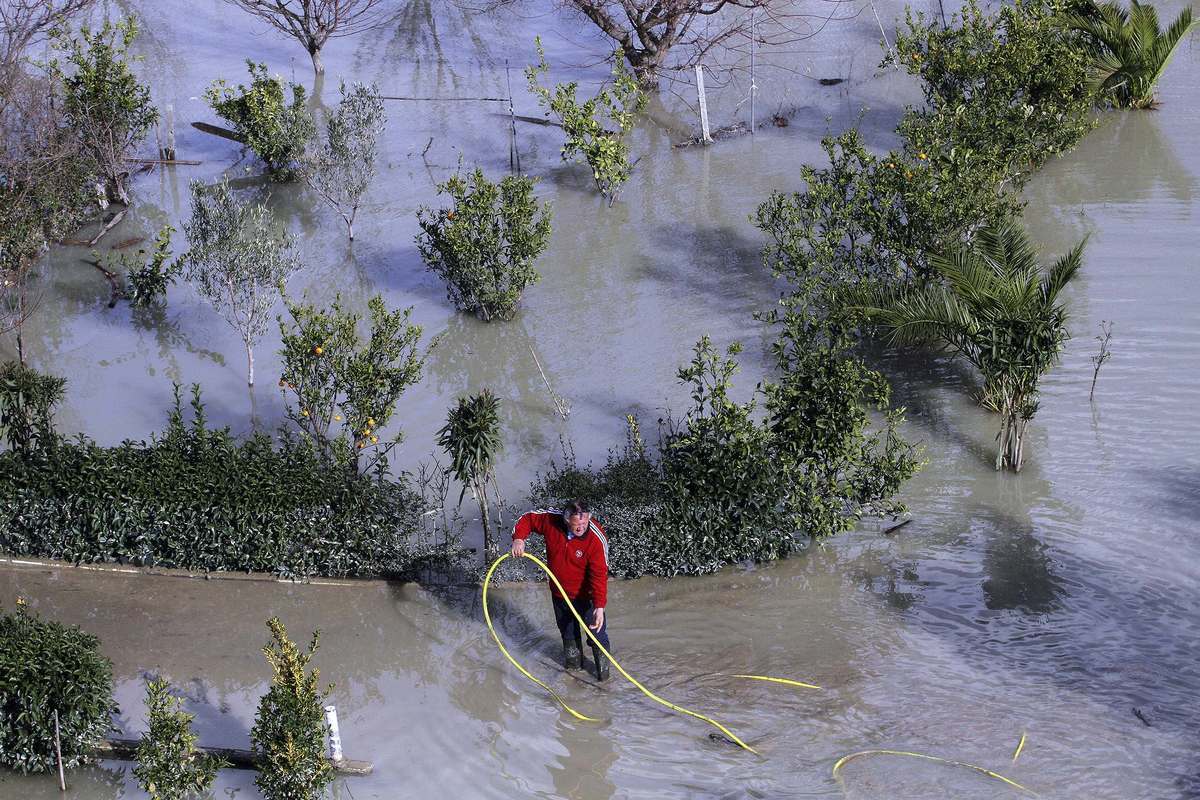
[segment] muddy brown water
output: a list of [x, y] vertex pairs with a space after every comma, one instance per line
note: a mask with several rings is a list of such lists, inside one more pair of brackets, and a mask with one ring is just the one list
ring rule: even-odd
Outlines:
[[[764, 753], [760, 759], [708, 740], [709, 727], [654, 706], [618, 679], [603, 689], [560, 674], [545, 589], [518, 585], [497, 591], [495, 612], [509, 648], [581, 709], [607, 722], [577, 723], [506, 664], [486, 633], [476, 591], [375, 584], [341, 587], [117, 576], [30, 568], [0, 570], [2, 605], [23, 594], [39, 612], [96, 632], [115, 665], [121, 731], [134, 736], [144, 727], [143, 677], [162, 672], [185, 692], [203, 743], [243, 747], [268, 674], [261, 656], [266, 616], [280, 614], [297, 638], [323, 630], [317, 664], [334, 687], [347, 754], [376, 762], [374, 775], [337, 783], [334, 797], [453, 797], [992, 798], [1015, 792], [973, 772], [887, 757], [850, 764], [842, 788], [829, 775], [836, 758], [868, 747], [918, 751], [994, 768], [1050, 798], [1200, 798], [1200, 543], [1200, 429], [1195, 408], [1200, 360], [1200, 258], [1196, 255], [1200, 53], [1195, 38], [1183, 45], [1162, 83], [1160, 111], [1108, 115], [1075, 152], [1048, 165], [1027, 188], [1027, 223], [1049, 257], [1091, 234], [1084, 272], [1068, 293], [1074, 337], [1046, 384], [1021, 476], [991, 470], [994, 421], [969, 400], [974, 378], [956, 362], [912, 353], [879, 356], [930, 463], [904, 490], [915, 521], [889, 538], [870, 524], [775, 566], [730, 569], [710, 578], [614, 582], [609, 612], [616, 652], [636, 676], [669, 699], [714, 715]], [[603, 209], [580, 168], [560, 166], [553, 130], [520, 128], [521, 162], [555, 206], [555, 235], [517, 321], [489, 327], [453, 313], [416, 253], [414, 212], [462, 158], [500, 175], [508, 166], [505, 121], [484, 104], [392, 104], [384, 165], [350, 247], [336, 218], [295, 187], [271, 186], [271, 207], [301, 238], [306, 267], [290, 290], [324, 300], [339, 291], [357, 305], [378, 291], [442, 338], [421, 384], [402, 399], [403, 468], [427, 457], [447, 406], [458, 393], [489, 385], [506, 401], [503, 488], [516, 501], [564, 436], [586, 462], [622, 439], [624, 413], [640, 413], [645, 426], [684, 399], [673, 374], [700, 335], [747, 342], [741, 394], [761, 375], [766, 334], [751, 319], [780, 289], [759, 267], [760, 237], [746, 218], [772, 188], [796, 188], [799, 163], [820, 160], [819, 135], [859, 120], [872, 146], [888, 147], [896, 114], [917, 96], [907, 79], [875, 68], [881, 52], [869, 5], [774, 59], [784, 68], [761, 77], [757, 112], [794, 111], [789, 124], [706, 148], [671, 148], [695, 129], [688, 85], [677, 85], [635, 135], [636, 173], [615, 208]], [[242, 432], [281, 424], [275, 332], [258, 347], [259, 388], [248, 393], [237, 337], [186, 287], [173, 288], [166, 313], [145, 320], [105, 306], [106, 285], [73, 248], [51, 253], [42, 306], [28, 333], [33, 363], [71, 379], [61, 424], [111, 443], [161, 429], [173, 380], [202, 383], [212, 419]], [[505, 93], [505, 58], [512, 63], [517, 114], [537, 114], [519, 75], [539, 31], [558, 75], [597, 85], [602, 42], [546, 3], [480, 17], [425, 0], [412, 0], [388, 28], [328, 47], [325, 103], [334, 102], [338, 77], [376, 80], [388, 94], [464, 96]], [[107, 4], [144, 15], [143, 72], [181, 121], [214, 120], [198, 98], [212, 77], [240, 78], [247, 54], [308, 82], [304, 53], [215, 1]], [[205, 163], [138, 178], [134, 211], [106, 240], [118, 242], [187, 216], [187, 181], [233, 174], [256, 186], [258, 167], [229, 143], [180, 127], [179, 154]], [[69, 775], [70, 797], [88, 800], [142, 796], [123, 765], [107, 763]], [[714, 128], [746, 117], [745, 78], [712, 92]], [[0, 798], [58, 797], [53, 778], [0, 775]], [[1101, 369], [1095, 404], [1087, 401], [1100, 320], [1114, 321], [1113, 359]], [[250, 773], [223, 772], [214, 796], [256, 797]], [[529, 354], [532, 345], [572, 414], [559, 421]], [[737, 671], [819, 683], [819, 692], [737, 681]], [[897, 4], [876, 4], [885, 23], [901, 13]], [[1015, 766], [1009, 761], [1022, 731], [1029, 741]]]

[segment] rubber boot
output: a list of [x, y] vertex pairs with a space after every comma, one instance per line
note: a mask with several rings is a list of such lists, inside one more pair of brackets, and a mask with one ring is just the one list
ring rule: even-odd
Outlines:
[[563, 638], [564, 662], [564, 667], [568, 670], [580, 669], [582, 666], [582, 660], [581, 643], [575, 640]]
[[609, 662], [605, 655], [597, 647], [593, 646], [591, 649], [593, 654], [596, 670], [596, 676], [598, 680], [602, 682], [607, 681], [610, 677], [610, 669]]

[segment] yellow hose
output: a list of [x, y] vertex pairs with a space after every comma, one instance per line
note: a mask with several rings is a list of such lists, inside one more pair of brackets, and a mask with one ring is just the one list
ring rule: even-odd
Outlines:
[[862, 751], [845, 756], [838, 760], [835, 764], [832, 771], [833, 776], [837, 779], [839, 771], [847, 762], [862, 757], [877, 755], [890, 755], [917, 758], [943, 764], [970, 769], [989, 777], [1000, 781], [1016, 789], [1027, 793], [1032, 796], [1037, 797], [1037, 793], [1005, 776], [978, 766], [963, 762], [940, 758], [914, 752], [879, 749]]
[[803, 688], [816, 689], [821, 689], [821, 687], [814, 684], [806, 683], [784, 678], [766, 676], [743, 674], [735, 674], [730, 677], [758, 680], [782, 684]]
[[1012, 757], [1012, 764], [1016, 762], [1024, 747], [1026, 742], [1026, 733], [1022, 732], [1019, 743]]
[[[600, 650], [618, 672], [650, 699], [677, 712], [699, 719], [715, 727], [732, 741], [747, 751], [757, 754], [756, 750], [748, 745], [718, 721], [660, 698], [629, 674], [599, 641], [571, 603], [566, 604], [594, 646]], [[582, 714], [572, 708], [546, 684], [535, 677], [517, 662], [500, 641], [490, 617], [487, 600], [490, 583], [499, 564], [512, 555], [507, 553], [500, 556], [490, 567], [483, 582], [482, 599], [485, 620], [493, 638], [506, 658], [524, 675], [545, 689], [565, 709], [577, 719], [594, 722], [599, 720]], [[544, 571], [563, 597], [568, 596], [558, 579], [540, 559], [527, 553], [523, 557], [531, 560]]]

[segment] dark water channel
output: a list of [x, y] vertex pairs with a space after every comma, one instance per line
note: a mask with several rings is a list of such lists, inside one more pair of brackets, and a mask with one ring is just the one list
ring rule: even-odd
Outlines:
[[[410, 586], [304, 586], [2, 568], [0, 599], [24, 594], [40, 612], [98, 633], [116, 667], [122, 728], [132, 736], [144, 727], [143, 675], [161, 671], [186, 692], [204, 743], [243, 747], [266, 679], [264, 618], [278, 613], [299, 639], [322, 628], [321, 675], [334, 682], [347, 754], [376, 762], [375, 775], [337, 784], [335, 797], [707, 797], [992, 798], [1015, 792], [978, 774], [885, 757], [846, 766], [844, 790], [829, 775], [838, 756], [871, 747], [921, 751], [997, 769], [1049, 798], [1200, 798], [1200, 541], [1200, 421], [1194, 404], [1200, 388], [1200, 260], [1195, 245], [1200, 184], [1200, 43], [1185, 42], [1161, 85], [1161, 111], [1108, 115], [1075, 152], [1048, 165], [1027, 190], [1027, 223], [1048, 256], [1091, 234], [1083, 275], [1069, 291], [1074, 339], [1048, 380], [1019, 477], [992, 471], [994, 420], [971, 403], [972, 378], [960, 365], [935, 357], [886, 355], [882, 361], [930, 464], [904, 491], [915, 521], [888, 538], [869, 525], [781, 564], [698, 579], [617, 581], [610, 604], [611, 635], [629, 670], [668, 698], [717, 716], [764, 753], [759, 759], [709, 741], [703, 724], [663, 712], [618, 680], [603, 691], [559, 674], [545, 590], [531, 585], [498, 591], [496, 612], [510, 648], [603, 725], [575, 723], [505, 663], [483, 628], [477, 593]], [[565, 436], [584, 460], [598, 458], [622, 437], [624, 413], [641, 413], [647, 426], [680, 396], [673, 373], [700, 335], [746, 341], [745, 387], [761, 373], [763, 332], [750, 318], [779, 291], [759, 265], [760, 238], [746, 218], [772, 188], [795, 188], [799, 163], [820, 160], [819, 136], [859, 118], [871, 143], [882, 147], [913, 86], [894, 73], [878, 72], [878, 32], [869, 6], [777, 59], [785, 69], [760, 77], [759, 114], [792, 111], [791, 124], [703, 149], [670, 147], [695, 125], [683, 84], [636, 134], [637, 172], [617, 206], [604, 210], [581, 169], [560, 166], [553, 131], [521, 128], [522, 161], [556, 209], [553, 241], [518, 321], [489, 327], [453, 313], [414, 249], [415, 211], [462, 158], [498, 174], [508, 167], [505, 121], [482, 104], [391, 104], [386, 163], [351, 248], [336, 218], [295, 188], [272, 186], [271, 205], [302, 239], [307, 268], [289, 288], [325, 300], [340, 292], [358, 305], [376, 291], [443, 337], [423, 382], [402, 400], [406, 467], [428, 455], [447, 406], [458, 393], [490, 385], [506, 402], [505, 490], [516, 499]], [[54, 252], [43, 304], [29, 335], [33, 364], [70, 378], [62, 424], [108, 443], [161, 429], [174, 380], [202, 383], [213, 419], [241, 431], [280, 424], [275, 333], [258, 348], [259, 388], [248, 394], [237, 337], [187, 287], [173, 289], [165, 315], [147, 320], [105, 308], [106, 285], [72, 248]], [[388, 93], [453, 96], [505, 93], [505, 58], [511, 59], [519, 113], [537, 114], [518, 73], [540, 31], [552, 63], [591, 88], [602, 78], [601, 45], [586, 28], [537, 3], [521, 14], [468, 15], [445, 3], [411, 0], [390, 28], [329, 47], [325, 101], [334, 102], [338, 76], [376, 80]], [[304, 53], [215, 1], [109, 3], [144, 15], [143, 66], [160, 103], [173, 102], [180, 120], [213, 120], [198, 97], [213, 76], [240, 79], [245, 55], [309, 82]], [[180, 128], [179, 155], [205, 164], [138, 178], [134, 210], [109, 241], [145, 234], [187, 215], [187, 179], [240, 173], [250, 185], [259, 168], [229, 143]], [[88, 800], [141, 796], [120, 764], [72, 774], [70, 797]], [[714, 126], [747, 117], [742, 78], [713, 95]], [[57, 798], [53, 779], [1, 776], [0, 798]], [[1087, 399], [1100, 320], [1114, 321], [1113, 359], [1102, 368], [1094, 404]], [[532, 346], [573, 413], [559, 421], [528, 350]], [[256, 797], [250, 774], [225, 772], [214, 796]], [[740, 671], [820, 683], [813, 692], [735, 680]], [[884, 23], [902, 12], [896, 3], [878, 3]], [[1017, 764], [1009, 760], [1022, 731], [1029, 740]], [[814, 79], [847, 75], [838, 87]]]

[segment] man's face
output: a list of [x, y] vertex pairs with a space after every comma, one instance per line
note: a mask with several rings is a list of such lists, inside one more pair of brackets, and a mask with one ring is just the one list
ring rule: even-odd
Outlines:
[[567, 525], [572, 534], [577, 535], [581, 535], [587, 530], [591, 517], [590, 513], [575, 513], [570, 515], [566, 516]]

